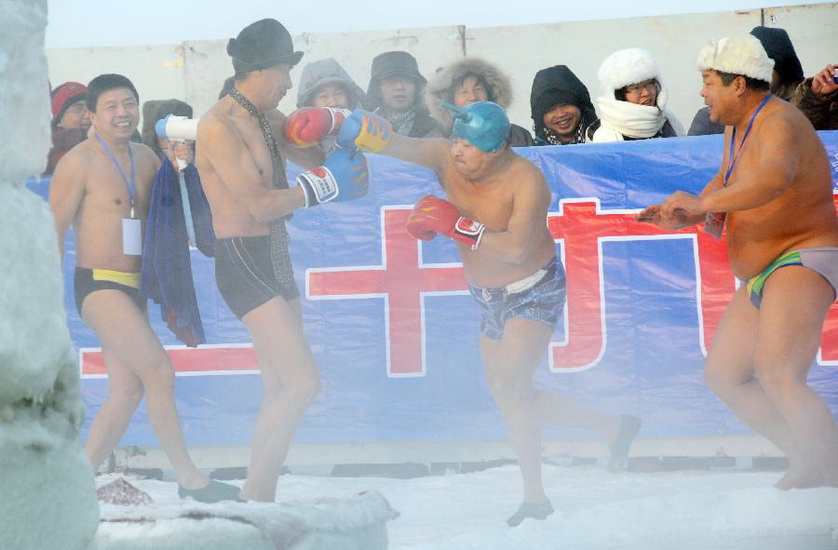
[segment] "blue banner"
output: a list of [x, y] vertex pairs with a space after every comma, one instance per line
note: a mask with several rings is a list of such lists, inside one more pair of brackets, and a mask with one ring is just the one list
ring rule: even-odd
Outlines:
[[[681, 437], [723, 435], [747, 431], [702, 383], [702, 361], [722, 311], [735, 287], [723, 244], [692, 228], [670, 233], [633, 221], [633, 213], [679, 189], [698, 193], [718, 170], [722, 153], [721, 135], [592, 145], [536, 147], [517, 150], [544, 170], [554, 197], [547, 222], [568, 274], [568, 304], [545, 363], [534, 381], [539, 388], [560, 391], [602, 411], [636, 414], [644, 419], [644, 436]], [[403, 225], [413, 203], [428, 193], [443, 195], [432, 171], [382, 156], [369, 155], [371, 190], [362, 200], [297, 211], [289, 224], [292, 257], [301, 294], [306, 333], [321, 373], [322, 391], [308, 411], [297, 434], [296, 441], [337, 443], [409, 440], [475, 440], [504, 438], [505, 431], [483, 376], [478, 347], [479, 311], [469, 296], [455, 247], [447, 238], [422, 243], [408, 236]], [[176, 393], [189, 444], [248, 444], [260, 401], [261, 382], [248, 335], [216, 290], [213, 260], [192, 249], [193, 273], [207, 344], [186, 349], [169, 332], [156, 304], [149, 303], [150, 320], [178, 370]], [[71, 336], [79, 351], [87, 427], [108, 393], [97, 337], [80, 319], [69, 289], [65, 302]], [[810, 382], [838, 415], [838, 317], [833, 306]], [[141, 406], [122, 444], [158, 446]], [[822, 138], [838, 174], [838, 132], [821, 132]], [[71, 290], [74, 253], [71, 233], [66, 241], [65, 286]], [[34, 178], [29, 187], [46, 197], [50, 180]]]

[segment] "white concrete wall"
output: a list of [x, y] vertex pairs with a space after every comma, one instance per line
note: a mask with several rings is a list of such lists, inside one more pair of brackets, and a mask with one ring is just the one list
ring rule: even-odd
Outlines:
[[[422, 73], [430, 78], [436, 69], [465, 56], [481, 57], [496, 64], [510, 75], [514, 86], [516, 99], [510, 109], [510, 120], [531, 129], [529, 97], [532, 80], [537, 70], [557, 64], [566, 64], [585, 82], [594, 98], [598, 93], [596, 74], [600, 62], [612, 52], [627, 47], [640, 47], [649, 50], [657, 59], [670, 92], [669, 107], [687, 128], [695, 112], [703, 103], [699, 95], [700, 79], [694, 65], [697, 53], [708, 40], [748, 31], [759, 24], [784, 28], [789, 32], [806, 74], [810, 76], [837, 59], [838, 45], [838, 3], [830, 3], [738, 12], [725, 12], [504, 27], [472, 28], [458, 26], [335, 34], [305, 34], [294, 36], [295, 48], [306, 52], [302, 62], [291, 74], [298, 79], [305, 63], [328, 57], [336, 58], [364, 90], [368, 85], [371, 58], [382, 52], [397, 49], [409, 51], [417, 58]], [[71, 79], [86, 83], [96, 75], [107, 72], [123, 73], [135, 82], [142, 100], [177, 98], [189, 102], [198, 114], [205, 112], [216, 100], [224, 79], [232, 74], [231, 62], [226, 53], [227, 37], [214, 41], [185, 42], [181, 45], [120, 48], [47, 50], [52, 86]], [[282, 111], [289, 112], [296, 106], [296, 89], [279, 104]], [[240, 29], [230, 29], [230, 37], [235, 36]]]

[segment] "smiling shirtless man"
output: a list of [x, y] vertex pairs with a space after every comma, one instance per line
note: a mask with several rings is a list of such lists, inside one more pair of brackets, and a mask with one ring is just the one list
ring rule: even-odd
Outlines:
[[678, 191], [660, 205], [649, 206], [637, 218], [670, 229], [705, 222], [708, 230], [719, 236], [725, 227], [732, 271], [742, 281], [724, 315], [706, 359], [705, 376], [709, 387], [747, 424], [777, 445], [789, 458], [789, 469], [776, 486], [783, 489], [838, 485], [838, 429], [828, 406], [807, 384], [807, 376], [820, 345], [823, 323], [838, 288], [838, 227], [828, 158], [820, 138], [797, 108], [769, 93], [773, 64], [757, 39], [749, 35], [722, 39], [701, 51], [698, 62], [704, 83], [701, 93], [709, 107], [710, 120], [725, 125], [725, 150], [720, 171], [698, 196]]
[[175, 372], [167, 355], [148, 321], [145, 301], [139, 294], [141, 264], [141, 231], [148, 209], [152, 183], [161, 163], [151, 148], [131, 141], [139, 120], [138, 94], [130, 79], [118, 74], [105, 74], [95, 78], [88, 84], [86, 99], [95, 133], [65, 155], [59, 162], [51, 182], [49, 200], [63, 257], [63, 245], [66, 233], [72, 224], [75, 238], [76, 264], [74, 285], [76, 306], [81, 317], [99, 337], [109, 382], [109, 394], [91, 424], [85, 445], [85, 454], [95, 470], [117, 445], [128, 427], [131, 417], [145, 394], [149, 422], [174, 468], [179, 484], [179, 495], [205, 502], [236, 499], [237, 487], [211, 480], [198, 470], [188, 453], [174, 397]]

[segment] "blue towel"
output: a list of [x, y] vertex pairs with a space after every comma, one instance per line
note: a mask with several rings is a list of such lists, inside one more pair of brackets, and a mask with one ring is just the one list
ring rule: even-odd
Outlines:
[[[163, 163], [154, 180], [145, 231], [140, 294], [160, 305], [162, 319], [178, 339], [191, 348], [206, 342], [198, 307], [191, 270], [191, 260], [177, 171], [165, 157]], [[198, 172], [191, 163], [184, 171], [186, 186], [197, 242], [193, 243], [206, 257], [214, 256], [215, 238], [209, 206], [202, 189]]]

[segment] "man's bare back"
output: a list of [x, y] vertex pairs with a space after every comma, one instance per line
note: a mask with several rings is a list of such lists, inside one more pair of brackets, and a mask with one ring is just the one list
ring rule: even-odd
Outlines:
[[[777, 196], [756, 208], [728, 212], [727, 233], [730, 259], [733, 270], [738, 278], [747, 279], [758, 274], [783, 253], [796, 249], [838, 245], [838, 219], [832, 198], [832, 181], [827, 157], [823, 153], [823, 144], [806, 119], [797, 108], [777, 98], [772, 98], [755, 120], [753, 128], [731, 175], [728, 186], [733, 187], [741, 181], [755, 178], [770, 186], [770, 180], [784, 178], [789, 182], [786, 188], [776, 188]], [[728, 162], [726, 149], [722, 170], [726, 170]], [[775, 188], [769, 187], [766, 193], [772, 192]], [[728, 128], [726, 143], [730, 140]], [[739, 145], [740, 136], [733, 148]]]
[[540, 170], [528, 160], [509, 150], [509, 160], [500, 171], [477, 183], [470, 181], [456, 170], [456, 160], [447, 146], [446, 151], [447, 158], [439, 178], [451, 203], [455, 205], [462, 215], [483, 222], [489, 231], [508, 231], [513, 216], [531, 229], [531, 240], [528, 244], [525, 255], [512, 262], [506, 261], [485, 253], [479, 254], [462, 245], [458, 245], [467, 278], [472, 284], [483, 287], [501, 287], [529, 276], [546, 265], [555, 254], [555, 243], [545, 223], [551, 196], [544, 177]]

